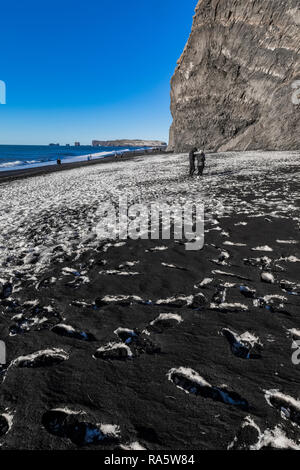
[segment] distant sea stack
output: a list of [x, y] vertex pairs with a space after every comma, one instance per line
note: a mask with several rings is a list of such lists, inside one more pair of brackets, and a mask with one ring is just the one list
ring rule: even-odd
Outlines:
[[102, 141], [94, 140], [92, 141], [92, 145], [96, 147], [98, 146], [105, 147], [162, 147], [167, 145], [165, 142], [154, 140], [153, 141], [149, 140], [132, 140], [122, 139], [124, 140]]
[[195, 145], [219, 151], [260, 149], [271, 150], [300, 150], [300, 0], [199, 0], [193, 22], [192, 31], [171, 81], [171, 109], [173, 121], [170, 131], [169, 150], [184, 151]]

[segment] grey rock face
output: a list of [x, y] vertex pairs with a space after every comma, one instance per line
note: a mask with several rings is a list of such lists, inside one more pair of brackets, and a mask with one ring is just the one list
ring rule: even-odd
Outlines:
[[224, 151], [228, 150], [271, 149], [295, 150], [300, 149], [300, 0], [199, 0], [196, 10], [191, 34], [171, 81], [171, 110], [173, 117], [173, 123], [170, 130], [169, 148], [178, 151], [184, 151], [195, 145], [210, 149]]

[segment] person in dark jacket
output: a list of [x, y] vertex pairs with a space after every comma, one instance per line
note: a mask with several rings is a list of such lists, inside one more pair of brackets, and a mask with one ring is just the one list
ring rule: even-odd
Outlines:
[[197, 160], [197, 164], [198, 176], [202, 176], [205, 166], [206, 158], [205, 154], [203, 150], [200, 150], [197, 154], [196, 156]]
[[189, 153], [189, 158], [190, 170], [189, 175], [192, 177], [195, 171], [195, 158], [197, 150], [197, 148], [193, 148]]

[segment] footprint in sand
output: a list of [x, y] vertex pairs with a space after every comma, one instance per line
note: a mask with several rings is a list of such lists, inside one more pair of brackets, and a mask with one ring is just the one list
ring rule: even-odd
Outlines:
[[232, 405], [240, 408], [244, 410], [249, 410], [249, 405], [247, 400], [243, 398], [236, 392], [227, 390], [224, 386], [219, 387], [213, 386], [210, 384], [195, 371], [189, 368], [182, 367], [178, 368], [174, 368], [169, 371], [167, 375], [169, 380], [182, 390], [187, 393], [221, 402], [228, 405]]
[[69, 439], [78, 446], [83, 446], [91, 444], [112, 444], [118, 442], [120, 434], [119, 426], [107, 424], [93, 424], [86, 421], [86, 414], [83, 412], [76, 412], [66, 408], [60, 409], [58, 408], [45, 412], [42, 418], [42, 424], [49, 433], [55, 436]]
[[96, 340], [95, 336], [90, 333], [80, 330], [75, 328], [70, 325], [68, 325], [60, 323], [60, 324], [55, 325], [51, 330], [53, 332], [58, 335], [72, 338], [84, 341], [96, 341]]
[[264, 308], [268, 310], [272, 313], [281, 313], [289, 316], [292, 314], [286, 310], [284, 302], [288, 300], [283, 296], [278, 295], [274, 294], [275, 295], [267, 295], [258, 299], [259, 305], [260, 308]]
[[185, 307], [193, 309], [200, 309], [204, 307], [207, 302], [206, 296], [202, 293], [197, 294], [188, 296], [179, 294], [172, 297], [157, 300], [155, 305], [164, 306], [178, 308], [183, 308]]
[[231, 351], [233, 355], [239, 358], [246, 359], [257, 359], [261, 358], [261, 354], [252, 350], [255, 348], [260, 348], [261, 344], [258, 338], [248, 332], [245, 333], [240, 336], [238, 334], [227, 328], [221, 330], [222, 335], [226, 338], [230, 346]]
[[11, 415], [7, 413], [4, 413], [0, 415], [0, 438], [6, 435], [11, 427], [12, 423], [12, 417]]
[[286, 280], [281, 280], [280, 282], [280, 286], [282, 290], [290, 295], [299, 296], [300, 294], [300, 284]]
[[129, 346], [121, 342], [117, 343], [118, 342], [111, 342], [104, 346], [97, 349], [93, 357], [97, 359], [110, 360], [124, 360], [131, 359], [133, 358], [133, 354]]
[[101, 298], [97, 298], [95, 301], [95, 305], [98, 307], [101, 307], [114, 304], [117, 305], [125, 306], [129, 306], [135, 304], [139, 304], [148, 303], [141, 298], [141, 297], [134, 295], [107, 295]]
[[125, 344], [130, 345], [133, 352], [134, 356], [145, 353], [150, 354], [155, 354], [160, 353], [160, 347], [157, 345], [147, 337], [148, 334], [148, 330], [140, 331], [137, 329], [132, 330], [124, 328], [119, 328], [114, 332]]
[[263, 432], [250, 416], [247, 416], [243, 422], [234, 439], [227, 447], [228, 450], [273, 450], [277, 449], [286, 450], [300, 450], [300, 445], [288, 437], [281, 426], [277, 426], [273, 429], [266, 428]]
[[242, 285], [244, 286], [240, 286], [239, 288], [241, 295], [242, 295], [247, 298], [251, 298], [251, 299], [255, 298], [256, 294], [256, 290], [252, 288], [246, 287], [248, 286]]
[[97, 350], [94, 355], [95, 358], [114, 360], [122, 360], [131, 359], [145, 353], [148, 354], [157, 354], [161, 352], [160, 346], [157, 345], [147, 337], [147, 331], [141, 332], [137, 329], [130, 329], [121, 327], [114, 331], [114, 332], [122, 342], [111, 342]]
[[150, 332], [159, 333], [163, 333], [164, 330], [175, 327], [183, 322], [183, 320], [181, 316], [177, 314], [169, 313], [162, 313], [155, 319], [151, 322], [147, 328], [147, 331]]
[[286, 395], [282, 393], [277, 390], [267, 390], [265, 393], [265, 397], [268, 404], [278, 410], [283, 418], [289, 420], [299, 426], [300, 426], [300, 401], [293, 398], [293, 397]]
[[38, 351], [29, 355], [21, 356], [17, 358], [11, 362], [10, 367], [29, 368], [47, 367], [59, 364], [69, 359], [69, 355], [63, 350], [54, 348], [53, 349], [49, 349]]

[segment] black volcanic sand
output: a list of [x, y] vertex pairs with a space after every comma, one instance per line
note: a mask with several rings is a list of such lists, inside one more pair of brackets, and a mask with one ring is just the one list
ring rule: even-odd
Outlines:
[[[219, 217], [219, 225], [229, 234], [231, 242], [243, 243], [248, 246], [225, 245], [220, 231], [209, 230], [206, 234], [204, 248], [200, 251], [186, 251], [184, 244], [173, 241], [127, 241], [125, 245], [106, 248], [100, 241], [97, 251], [88, 251], [76, 259], [66, 256], [54, 263], [36, 280], [24, 280], [10, 299], [1, 299], [0, 335], [7, 343], [8, 361], [47, 348], [62, 348], [69, 356], [68, 360], [45, 367], [10, 367], [1, 386], [0, 409], [14, 414], [12, 429], [1, 437], [0, 422], [0, 439], [3, 449], [116, 449], [121, 444], [136, 442], [148, 449], [226, 449], [237, 435], [236, 445], [246, 448], [258, 442], [258, 433], [253, 426], [243, 435], [242, 424], [248, 415], [262, 431], [280, 426], [286, 436], [296, 444], [300, 438], [299, 426], [282, 417], [280, 411], [268, 404], [264, 396], [265, 390], [277, 389], [297, 400], [300, 385], [299, 366], [292, 364], [292, 337], [286, 330], [300, 328], [299, 309], [299, 295], [288, 294], [280, 285], [282, 279], [297, 283], [299, 262], [288, 262], [285, 258], [299, 255], [299, 245], [279, 244], [275, 240], [299, 240], [299, 233], [295, 220], [259, 217], [247, 220], [248, 226], [234, 225], [245, 220], [245, 214], [236, 215]], [[80, 436], [70, 438], [77, 423], [49, 429], [49, 410], [65, 408], [85, 412], [77, 420], [94, 425], [101, 423], [120, 426], [120, 440], [86, 444]], [[213, 386], [236, 392], [250, 405], [245, 409], [194, 393], [186, 393], [167, 378], [170, 368], [190, 367]], [[142, 337], [140, 348], [132, 347], [133, 358], [93, 358], [97, 349], [111, 342], [120, 342], [114, 331], [120, 327], [136, 330]], [[240, 334], [251, 331], [264, 344], [259, 349], [260, 359], [245, 359], [234, 355], [228, 341], [220, 332], [224, 327]], [[17, 322], [11, 318], [19, 313], [40, 314], [42, 307], [52, 306], [54, 313], [50, 320], [9, 337], [9, 331]], [[190, 296], [201, 292], [205, 297], [201, 305], [156, 306], [155, 301], [180, 294]], [[266, 301], [257, 306], [240, 292], [240, 285], [255, 289], [255, 299], [268, 295], [285, 296], [284, 307]], [[71, 325], [78, 331], [90, 334], [89, 341], [61, 335], [50, 330], [57, 322]], [[151, 330], [148, 325], [162, 313], [173, 313], [182, 316], [183, 323], [173, 323]], [[226, 293], [226, 304], [243, 304], [248, 310], [227, 307], [218, 312], [214, 297], [226, 282], [231, 284]], [[134, 300], [125, 305], [118, 304], [104, 305], [101, 299], [107, 295], [133, 295], [141, 297], [142, 301]], [[260, 258], [264, 256], [273, 260], [267, 270], [247, 263], [245, 258]], [[85, 270], [90, 282], [82, 283], [80, 277], [72, 274], [61, 276], [63, 267], [71, 267], [81, 272]], [[120, 270], [141, 273], [135, 276], [99, 274], [99, 271]], [[271, 271], [275, 278], [275, 284], [262, 283], [261, 271]], [[230, 257], [222, 264], [214, 262], [225, 249]], [[274, 250], [269, 252], [252, 251], [250, 247], [270, 246]], [[195, 288], [205, 278], [214, 278], [206, 287]], [[118, 268], [127, 261], [140, 261], [136, 266]], [[24, 302], [38, 299], [38, 306], [24, 306]], [[236, 274], [233, 278], [219, 273], [211, 274], [215, 270]], [[269, 183], [269, 191], [278, 190], [278, 183]], [[150, 251], [156, 246], [167, 246], [165, 251]], [[171, 264], [185, 269], [165, 267], [160, 263]], [[245, 201], [250, 204], [253, 196], [248, 192]], [[57, 279], [54, 284], [46, 284], [52, 277]], [[146, 328], [151, 333], [141, 335]]]
[[[131, 151], [125, 152], [122, 157], [109, 156], [105, 157], [94, 157], [89, 161], [67, 162], [62, 160], [62, 165], [47, 165], [39, 167], [27, 168], [15, 170], [0, 171], [0, 183], [13, 181], [15, 180], [27, 178], [35, 176], [45, 176], [48, 174], [84, 167], [94, 166], [95, 165], [111, 163], [117, 161], [126, 161], [130, 159], [142, 156], [146, 156], [145, 157], [153, 155], [162, 154], [161, 150], [153, 150], [149, 149], [146, 151]], [[166, 154], [171, 152], [165, 152]]]

